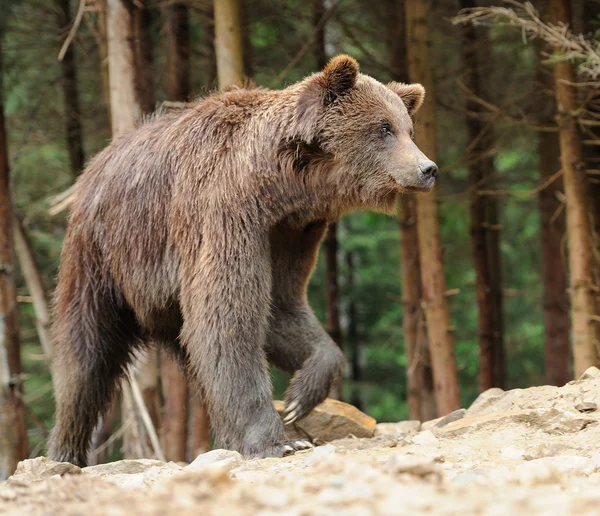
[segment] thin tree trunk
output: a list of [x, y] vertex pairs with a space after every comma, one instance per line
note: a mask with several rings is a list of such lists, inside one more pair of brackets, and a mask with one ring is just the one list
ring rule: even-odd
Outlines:
[[214, 89], [217, 84], [217, 68], [215, 46], [215, 24], [214, 17], [213, 0], [206, 1], [206, 9], [200, 17], [200, 21], [202, 30], [202, 42], [203, 52], [202, 67], [204, 71], [204, 77], [206, 86], [208, 90]]
[[[562, 244], [565, 233], [565, 216], [560, 198], [564, 196], [563, 180], [561, 176], [539, 192], [540, 230], [542, 253], [543, 308], [544, 314], [544, 346], [545, 380], [547, 384], [561, 386], [568, 382], [572, 377], [570, 370], [571, 357], [570, 348], [570, 334], [568, 287], [566, 264], [563, 254]], [[538, 132], [538, 149], [540, 181], [544, 182], [561, 169], [558, 132]], [[544, 94], [554, 94], [554, 82], [550, 69], [544, 69], [540, 58], [537, 65], [537, 80], [539, 87], [545, 90]], [[554, 108], [551, 113], [541, 113], [540, 122], [546, 124], [553, 123]], [[541, 98], [539, 105], [548, 105]], [[540, 44], [538, 51], [544, 50]]]
[[[403, 321], [403, 332], [407, 362], [407, 394], [410, 418], [424, 421], [436, 418], [436, 412], [429, 349], [423, 311], [421, 305], [421, 278], [416, 219], [416, 200], [414, 195], [405, 195], [400, 198], [398, 219], [401, 237], [401, 254]], [[390, 54], [390, 65], [394, 75], [394, 79], [400, 82], [408, 82], [408, 70], [406, 46], [405, 0], [388, 0], [387, 19], [387, 26]]]
[[112, 119], [112, 130], [114, 139], [134, 129], [137, 121], [142, 116], [142, 108], [136, 72], [134, 40], [133, 17], [133, 9], [128, 8], [129, 2], [122, 0], [107, 0], [107, 38], [110, 96]]
[[[458, 409], [460, 405], [460, 401], [449, 311], [446, 298], [446, 282], [444, 274], [443, 258], [436, 186], [428, 194], [417, 194], [417, 225], [421, 266], [422, 292], [426, 318], [434, 380], [435, 397], [438, 414], [443, 415]], [[432, 160], [436, 158], [435, 106], [429, 49], [430, 45], [427, 15], [431, 7], [431, 2], [422, 0], [406, 0], [405, 7], [407, 34], [407, 45], [410, 80], [421, 82], [427, 91], [428, 99], [417, 114], [416, 141], [421, 150]]]
[[[469, 149], [469, 185], [471, 192], [471, 232], [478, 307], [478, 335], [480, 355], [479, 366], [480, 391], [484, 391], [492, 387], [504, 387], [504, 359], [503, 346], [502, 295], [500, 267], [500, 254], [498, 234], [498, 210], [496, 200], [492, 197], [479, 195], [476, 191], [484, 186], [489, 188], [490, 179], [494, 173], [493, 158], [485, 155], [493, 146], [492, 127], [473, 115], [481, 112], [481, 106], [475, 97], [481, 98], [483, 91], [482, 79], [480, 75], [478, 54], [487, 44], [480, 35], [473, 24], [464, 24], [462, 31], [462, 38], [465, 67], [464, 81], [466, 87], [473, 96], [468, 96], [466, 106], [467, 115], [466, 120], [470, 142]], [[474, 0], [461, 0], [462, 9], [476, 7]]]
[[106, 0], [102, 1], [98, 2], [99, 7], [98, 20], [98, 40], [100, 59], [100, 68], [102, 84], [102, 90], [107, 111], [109, 124], [112, 128], [111, 115], [111, 109], [109, 69], [108, 48], [107, 6]]
[[[342, 334], [340, 320], [340, 292], [338, 278], [338, 227], [336, 223], [329, 224], [325, 242], [325, 255], [326, 277], [325, 283], [326, 293], [326, 322], [328, 333], [340, 348], [342, 347]], [[327, 60], [325, 45], [325, 38], [326, 24], [320, 23], [326, 11], [323, 0], [313, 0], [313, 26], [316, 30], [313, 48], [316, 67], [319, 71], [325, 67]], [[335, 399], [341, 399], [342, 381], [341, 378], [332, 386], [329, 396]]]
[[[599, 365], [598, 352], [596, 348], [596, 329], [592, 319], [596, 314], [596, 304], [592, 289], [593, 270], [591, 205], [588, 195], [588, 187], [582, 153], [581, 139], [575, 113], [578, 107], [575, 86], [576, 78], [572, 65], [568, 62], [557, 62], [555, 66], [555, 90], [558, 112], [559, 138], [565, 192], [567, 232], [569, 248], [569, 288], [571, 304], [571, 318], [573, 333], [574, 374], [577, 378], [590, 366]], [[550, 7], [552, 22], [570, 23], [570, 6], [568, 0], [551, 0]]]
[[244, 80], [244, 72], [240, 7], [239, 0], [214, 0], [215, 40], [215, 49], [217, 61], [217, 70], [219, 87], [221, 89], [234, 84], [242, 84]]
[[190, 94], [190, 41], [188, 11], [187, 5], [180, 3], [176, 3], [166, 7], [167, 35], [167, 68], [168, 72], [167, 83], [167, 99], [173, 101], [188, 101]]
[[[339, 306], [340, 302], [340, 295], [338, 279], [338, 251], [337, 224], [334, 223], [329, 225], [325, 243], [326, 261], [326, 316], [327, 330], [331, 337], [340, 348], [342, 347], [342, 334], [341, 330]], [[341, 377], [332, 387], [329, 396], [335, 399], [341, 399], [342, 383]]]
[[[176, 461], [185, 461], [187, 454], [189, 398], [188, 384], [173, 357], [163, 350], [161, 357], [161, 372], [164, 403], [162, 418], [162, 429], [163, 449], [167, 460]], [[167, 55], [167, 98], [171, 101], [187, 101], [190, 95], [190, 51], [188, 9], [186, 5], [177, 3], [166, 7]]]
[[[74, 46], [72, 42], [65, 53], [61, 65], [63, 90], [65, 110], [66, 136], [71, 171], [74, 180], [83, 169], [85, 162], [83, 144], [83, 136], [79, 98], [79, 90], [77, 82], [76, 62], [74, 52]], [[66, 37], [71, 26], [72, 22], [70, 6], [70, 0], [56, 0], [57, 6], [57, 19], [59, 31]]]
[[[107, 34], [112, 130], [114, 139], [134, 129], [138, 120], [145, 110], [149, 109], [151, 96], [146, 85], [141, 62], [148, 64], [148, 51], [141, 47], [146, 40], [145, 15], [135, 12], [140, 8], [125, 0], [107, 0]], [[138, 442], [145, 434], [140, 420], [136, 413], [128, 386], [123, 387], [122, 420], [124, 424], [133, 417], [135, 423], [124, 434], [123, 442], [124, 454], [126, 458], [138, 457], [149, 449], [146, 442]], [[145, 364], [151, 370], [141, 374], [144, 391], [143, 396], [148, 402], [150, 415], [154, 418], [153, 424], [157, 425], [157, 411], [152, 409], [157, 405], [154, 400], [158, 400], [157, 376], [154, 372], [154, 382], [147, 380], [155, 369], [156, 357], [155, 351], [153, 357], [147, 356], [140, 360], [143, 368]]]
[[0, 32], [0, 480], [7, 478], [15, 469], [19, 461], [28, 457], [27, 431], [23, 398], [22, 372], [20, 351], [18, 321], [18, 309], [16, 293], [11, 194], [7, 136], [4, 115], [2, 61], [2, 35]]
[[399, 221], [401, 237], [401, 264], [402, 280], [403, 330], [407, 363], [407, 390], [409, 413], [411, 419], [426, 421], [436, 417], [436, 411], [432, 373], [430, 362], [426, 328], [423, 311], [421, 307], [421, 269], [419, 259], [415, 195], [403, 195], [400, 200]]
[[204, 453], [209, 450], [210, 436], [210, 422], [208, 413], [199, 395], [197, 393], [192, 399], [192, 417], [193, 421], [192, 426], [192, 453], [194, 457], [202, 453]]
[[143, 114], [148, 114], [153, 112], [155, 108], [154, 75], [153, 62], [154, 58], [153, 53], [153, 44], [151, 34], [152, 15], [149, 6], [150, 0], [138, 0], [132, 3], [136, 6], [132, 9], [134, 41], [135, 82], [138, 97], [140, 100], [141, 109]]
[[363, 408], [360, 383], [362, 378], [361, 346], [357, 327], [358, 317], [356, 305], [354, 298], [354, 287], [356, 282], [354, 258], [352, 252], [345, 252], [346, 270], [346, 283], [349, 294], [347, 301], [347, 317], [348, 321], [347, 328], [347, 345], [350, 355], [350, 376], [352, 385], [351, 396], [351, 403], [359, 409]]
[[51, 320], [49, 306], [41, 274], [33, 252], [33, 248], [22, 224], [16, 214], [13, 214], [13, 227], [15, 248], [19, 263], [21, 272], [24, 278], [29, 292], [33, 299], [33, 304], [36, 317], [36, 326], [38, 335], [47, 365], [51, 368], [52, 348], [52, 344], [50, 336], [50, 326]]

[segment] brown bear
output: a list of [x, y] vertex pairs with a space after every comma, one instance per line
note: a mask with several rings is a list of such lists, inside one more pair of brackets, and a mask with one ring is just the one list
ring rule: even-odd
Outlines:
[[237, 450], [249, 457], [282, 456], [309, 444], [285, 439], [284, 427], [272, 403], [268, 362], [294, 374], [286, 395], [287, 422], [304, 417], [325, 398], [333, 381], [342, 373], [342, 353], [321, 326], [307, 303], [306, 289], [327, 224], [352, 210], [368, 208], [390, 212], [398, 192], [430, 190], [438, 168], [412, 143], [412, 116], [424, 99], [422, 85], [383, 84], [359, 72], [357, 61], [347, 56], [333, 57], [324, 70], [278, 92], [264, 89], [233, 89], [199, 100], [188, 107], [144, 122], [138, 129], [114, 141], [93, 159], [79, 180], [63, 250], [56, 294], [56, 321], [54, 327], [57, 416], [48, 451], [52, 459], [86, 465], [91, 433], [100, 415], [106, 410], [135, 351], [149, 342], [166, 347], [175, 354], [207, 404], [217, 446]]

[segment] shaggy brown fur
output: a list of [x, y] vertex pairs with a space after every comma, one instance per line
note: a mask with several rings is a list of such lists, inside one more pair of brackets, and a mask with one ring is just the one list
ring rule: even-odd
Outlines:
[[307, 305], [306, 288], [327, 224], [348, 211], [364, 207], [390, 211], [397, 192], [430, 189], [437, 169], [413, 144], [411, 114], [422, 104], [424, 92], [420, 85], [382, 84], [358, 72], [358, 64], [348, 56], [337, 56], [320, 72], [281, 91], [235, 89], [208, 97], [183, 110], [149, 120], [134, 132], [114, 141], [93, 159], [80, 179], [64, 246], [56, 296], [55, 344], [56, 348], [57, 420], [51, 437], [50, 457], [85, 465], [91, 433], [101, 413], [106, 409], [135, 350], [150, 341], [164, 345], [176, 354], [207, 402], [217, 446], [238, 450], [246, 456], [277, 456], [302, 446], [285, 440], [284, 428], [272, 404], [267, 360], [294, 374], [285, 399], [290, 421], [302, 417], [326, 397], [333, 380], [342, 372], [343, 357]]

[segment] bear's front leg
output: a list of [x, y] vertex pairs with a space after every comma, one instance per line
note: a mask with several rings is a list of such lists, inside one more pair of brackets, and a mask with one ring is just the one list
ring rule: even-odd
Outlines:
[[198, 381], [208, 408], [217, 446], [239, 451], [247, 457], [281, 456], [311, 445], [301, 441], [286, 441], [282, 423], [272, 403], [270, 378], [264, 348], [270, 308], [271, 288], [270, 250], [268, 235], [249, 217], [235, 219], [222, 212], [204, 222], [201, 247], [181, 246], [181, 303], [183, 318], [182, 341], [189, 354], [192, 376]]

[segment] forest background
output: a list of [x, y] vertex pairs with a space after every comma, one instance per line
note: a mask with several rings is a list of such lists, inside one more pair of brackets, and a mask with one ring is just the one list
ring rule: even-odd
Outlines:
[[[310, 304], [348, 357], [348, 368], [341, 387], [334, 395], [357, 406], [380, 421], [429, 418], [469, 404], [481, 390], [495, 386], [506, 389], [568, 382], [585, 364], [598, 366], [598, 240], [595, 233], [600, 203], [599, 105], [597, 95], [600, 1], [555, 0], [530, 4], [460, 0], [385, 0], [376, 4], [363, 0], [178, 0], [2, 0], [0, 11], [1, 67], [5, 174], [10, 170], [11, 210], [3, 251], [16, 243], [15, 281], [18, 306], [18, 332], [3, 342], [8, 357], [5, 393], [17, 398], [26, 434], [19, 457], [42, 455], [54, 412], [49, 348], [43, 337], [51, 318], [41, 305], [52, 297], [68, 213], [63, 199], [86, 162], [109, 142], [115, 130], [115, 77], [110, 78], [111, 9], [121, 9], [128, 17], [134, 57], [132, 77], [144, 84], [138, 100], [140, 113], [169, 108], [225, 85], [250, 79], [256, 85], [279, 89], [320, 69], [329, 57], [344, 52], [358, 59], [362, 71], [382, 81], [424, 82], [428, 92], [424, 113], [417, 116], [417, 143], [432, 150], [440, 169], [438, 187], [429, 200], [401, 195], [397, 218], [369, 212], [346, 215], [328, 235], [309, 289]], [[184, 460], [209, 445], [206, 417], [198, 400], [190, 393], [164, 356], [150, 356], [150, 379], [138, 378], [147, 408], [114, 409], [95, 442], [103, 461], [137, 453], [126, 444], [128, 414], [147, 411], [158, 434], [160, 454], [151, 438], [137, 452]], [[581, 240], [581, 227], [568, 223], [569, 208], [576, 208], [588, 218]], [[289, 377], [274, 370], [275, 398], [282, 397]], [[576, 277], [580, 252], [588, 259], [583, 265], [584, 288]], [[8, 317], [10, 290], [2, 289], [4, 317]], [[137, 439], [144, 441], [148, 429], [141, 420]], [[581, 309], [581, 287], [592, 303]], [[573, 105], [560, 104], [561, 84], [564, 92]], [[174, 426], [179, 446], [169, 444]], [[557, 29], [548, 36], [540, 26]], [[577, 325], [583, 312], [587, 326]], [[166, 392], [177, 383], [178, 393]], [[15, 352], [21, 359], [16, 371]]]

